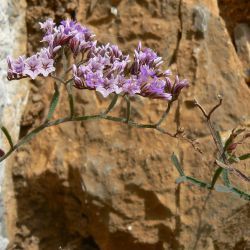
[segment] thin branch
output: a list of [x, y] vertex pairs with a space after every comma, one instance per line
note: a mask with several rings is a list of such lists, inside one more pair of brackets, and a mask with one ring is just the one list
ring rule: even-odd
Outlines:
[[0, 158], [0, 162], [4, 160], [18, 148], [29, 141], [44, 129], [49, 127], [58, 125], [62, 123], [69, 122], [78, 121], [97, 120], [101, 120], [101, 119], [113, 121], [115, 122], [127, 124], [132, 127], [141, 128], [151, 128], [156, 130], [162, 133], [170, 136], [174, 138], [177, 138], [177, 134], [172, 134], [159, 127], [158, 126], [157, 128], [155, 124], [140, 124], [130, 120], [128, 122], [127, 118], [123, 118], [105, 115], [102, 112], [101, 114], [93, 115], [82, 116], [72, 117], [66, 117], [62, 118], [52, 121], [47, 121], [31, 131], [31, 132], [26, 135], [16, 144], [2, 157]]
[[223, 173], [223, 178], [226, 186], [231, 189], [231, 191], [249, 200], [250, 196], [246, 193], [231, 186], [230, 181], [228, 177], [228, 173], [224, 171], [229, 171], [236, 175], [246, 182], [250, 182], [250, 177], [249, 177], [244, 174], [239, 170], [235, 168], [230, 165], [226, 155], [224, 147], [221, 142], [220, 138], [211, 121], [211, 117], [214, 112], [222, 105], [223, 100], [221, 96], [218, 96], [219, 100], [219, 103], [212, 108], [209, 112], [208, 115], [205, 109], [196, 101], [195, 100], [195, 104], [200, 110], [206, 119], [209, 129], [215, 144], [220, 155], [220, 159], [221, 161], [216, 160], [215, 162], [218, 167], [215, 171], [215, 172], [213, 176], [211, 184], [210, 189], [213, 189], [220, 175]]
[[13, 148], [14, 147], [12, 138], [8, 130], [3, 126], [1, 126], [1, 129], [4, 134], [6, 137], [11, 148]]
[[162, 116], [156, 124], [158, 126], [162, 125], [161, 124], [166, 118], [171, 108], [173, 101], [170, 101], [170, 103], [169, 101], [166, 109]]
[[63, 67], [64, 73], [63, 77], [64, 79], [67, 73], [67, 62], [68, 62], [66, 58], [65, 51], [65, 47], [63, 47], [62, 50], [62, 57]]
[[208, 120], [210, 119], [212, 114], [213, 114], [215, 110], [219, 108], [221, 105], [223, 100], [221, 96], [219, 95], [218, 94], [219, 101], [220, 102], [216, 105], [210, 110], [208, 114], [207, 113], [206, 111], [202, 106], [197, 100], [194, 101], [194, 105], [198, 107], [206, 118]]
[[131, 109], [131, 105], [130, 101], [129, 96], [126, 95], [125, 98], [127, 103], [127, 107], [126, 112], [127, 112], [126, 115], [126, 122], [128, 123], [130, 119]]
[[67, 84], [73, 80], [74, 78], [73, 77], [65, 81], [65, 84]]
[[66, 84], [66, 82], [60, 78], [56, 76], [51, 74], [50, 76], [54, 79], [64, 84]]
[[210, 119], [211, 115], [213, 114], [215, 110], [219, 108], [222, 104], [223, 98], [222, 100], [222, 96], [218, 95], [219, 101], [219, 103], [213, 107], [209, 113], [208, 114], [208, 118], [206, 119]]
[[[86, 62], [86, 58], [85, 60], [81, 59], [77, 64], [76, 62], [76, 66], [79, 66], [85, 62]], [[71, 71], [72, 70], [72, 66], [70, 66], [65, 72], [67, 73]]]
[[210, 131], [211, 134], [217, 148], [220, 154], [220, 155], [224, 161], [226, 161], [226, 157], [223, 151], [223, 148], [218, 138], [217, 137], [217, 133], [210, 119], [211, 117], [211, 116], [216, 109], [221, 106], [222, 102], [222, 99], [220, 95], [219, 98], [219, 103], [212, 108], [208, 114], [207, 113], [206, 111], [198, 101], [196, 99], [194, 104], [198, 107], [203, 114], [206, 119], [208, 127], [209, 127]]
[[236, 169], [233, 167], [229, 165], [225, 164], [224, 163], [217, 160], [215, 162], [220, 168], [227, 169], [232, 172], [234, 173], [243, 180], [247, 182], [250, 182], [250, 177], [247, 176], [240, 171], [241, 170]]
[[207, 112], [206, 111], [199, 103], [195, 98], [194, 103], [194, 105], [198, 107], [201, 111], [203, 113], [204, 117], [208, 118]]
[[67, 91], [68, 95], [69, 104], [70, 110], [70, 117], [72, 118], [74, 115], [74, 98], [72, 92], [72, 83], [70, 82], [68, 82], [66, 86]]
[[117, 102], [118, 98], [118, 96], [116, 93], [113, 98], [112, 99], [112, 100], [109, 105], [108, 108], [102, 113], [106, 115], [107, 114], [112, 110]]

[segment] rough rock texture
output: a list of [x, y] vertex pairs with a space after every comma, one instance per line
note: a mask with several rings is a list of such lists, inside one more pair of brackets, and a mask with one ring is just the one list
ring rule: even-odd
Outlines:
[[[195, 152], [189, 144], [164, 136], [154, 131], [137, 129], [105, 121], [98, 122], [70, 123], [47, 129], [16, 153], [12, 171], [14, 186], [17, 217], [9, 221], [17, 225], [9, 230], [12, 240], [9, 249], [23, 249], [27, 250], [40, 249], [48, 250], [59, 249], [143, 250], [183, 249], [249, 249], [250, 235], [249, 219], [250, 215], [250, 204], [229, 194], [211, 193], [190, 185], [177, 186], [174, 181], [178, 174], [169, 160], [173, 151], [179, 154], [186, 172], [208, 181], [213, 167], [214, 147], [200, 113], [189, 104], [195, 96], [207, 109], [217, 102], [216, 95], [221, 93], [224, 98], [223, 106], [214, 116], [214, 120], [222, 131], [227, 131], [240, 123], [249, 124], [249, 89], [245, 83], [241, 64], [216, 1], [180, 0], [162, 1], [158, 0], [66, 1], [49, 1], [27, 0], [27, 10], [28, 52], [35, 51], [41, 34], [37, 22], [49, 16], [58, 20], [66, 16], [74, 18], [87, 25], [97, 34], [97, 38], [104, 42], [118, 43], [124, 51], [132, 52], [140, 39], [145, 45], [153, 48], [165, 58], [167, 66], [190, 80], [192, 87], [182, 95], [179, 105], [175, 105], [165, 125], [170, 131], [174, 131], [177, 125], [185, 128], [187, 135], [200, 139], [203, 155]], [[24, 135], [29, 129], [38, 125], [46, 115], [53, 88], [53, 81], [31, 81], [32, 87], [28, 105], [23, 116], [20, 136]], [[133, 99], [132, 117], [141, 121], [156, 121], [167, 105], [161, 101], [147, 100], [137, 97]], [[91, 91], [75, 91], [78, 114], [88, 114], [103, 110], [108, 102]], [[68, 112], [66, 96], [61, 95], [60, 105], [55, 116], [60, 117]], [[125, 115], [125, 103], [120, 99], [114, 114]], [[246, 191], [250, 187], [234, 178]], [[240, 167], [246, 172], [246, 163]]]
[[[0, 38], [0, 125], [8, 128], [15, 142], [18, 138], [20, 127], [20, 120], [24, 107], [27, 102], [28, 92], [28, 82], [23, 81], [9, 84], [6, 78], [7, 74], [6, 73], [6, 57], [11, 54], [15, 56], [26, 52], [26, 37], [25, 12], [26, 6], [24, 1], [8, 1], [2, 0], [0, 6], [0, 27], [1, 31]], [[13, 218], [16, 210], [14, 205], [15, 201], [13, 198], [13, 188], [9, 188], [9, 186], [13, 186], [12, 182], [11, 171], [12, 160], [8, 158], [8, 160], [0, 164], [0, 249], [4, 250], [8, 243], [6, 232], [9, 228], [8, 226], [6, 231], [6, 225], [4, 215], [6, 214], [8, 219], [9, 213]], [[0, 132], [0, 148], [7, 152], [9, 146], [4, 135]], [[11, 211], [8, 211], [8, 206], [4, 208], [4, 200], [12, 207]], [[7, 187], [5, 190], [4, 186], [4, 182]]]
[[234, 30], [234, 39], [237, 51], [237, 53], [243, 65], [244, 72], [245, 74], [245, 78], [248, 85], [250, 85], [250, 25], [245, 23], [241, 23], [237, 25]]
[[219, 3], [221, 16], [224, 18], [227, 28], [232, 39], [234, 43], [238, 54], [243, 66], [245, 80], [249, 86], [250, 84], [250, 30], [250, 1], [246, 0], [239, 1], [235, 0], [219, 0], [218, 3]]

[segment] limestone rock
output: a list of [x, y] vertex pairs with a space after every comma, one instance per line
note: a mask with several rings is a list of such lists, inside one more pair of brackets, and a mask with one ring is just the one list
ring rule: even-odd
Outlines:
[[[25, 10], [26, 7], [25, 1], [8, 1], [2, 0], [0, 7], [0, 26], [1, 32], [0, 37], [0, 125], [7, 127], [14, 141], [18, 139], [20, 128], [20, 121], [22, 113], [28, 97], [28, 81], [17, 82], [10, 84], [7, 79], [7, 63], [6, 59], [8, 55], [16, 56], [20, 53], [26, 53], [26, 47]], [[0, 164], [0, 249], [5, 250], [8, 244], [8, 237], [13, 233], [14, 229], [12, 224], [15, 219], [15, 200], [9, 198], [13, 196], [13, 185], [11, 175], [11, 167], [12, 161], [10, 159]], [[0, 148], [7, 152], [9, 148], [8, 142], [2, 132], [0, 134]], [[6, 226], [6, 217], [8, 221]]]
[[[202, 1], [194, 0], [92, 1], [52, 1], [27, 0], [28, 49], [30, 53], [36, 50], [40, 39], [37, 21], [49, 16], [58, 20], [63, 17], [76, 15], [79, 21], [91, 28], [102, 42], [117, 43], [124, 51], [132, 53], [140, 39], [144, 45], [152, 47], [164, 58], [168, 67], [190, 80], [191, 86], [182, 96], [179, 105], [175, 104], [164, 126], [174, 133], [177, 125], [183, 126], [190, 137], [197, 137], [200, 141], [204, 155], [194, 151], [190, 144], [162, 135], [155, 131], [137, 129], [106, 121], [62, 124], [45, 130], [16, 154], [12, 169], [17, 211], [16, 227], [12, 242], [12, 249], [64, 249], [141, 250], [186, 249], [238, 249], [249, 248], [249, 203], [229, 194], [211, 193], [188, 184], [179, 186], [173, 181], [179, 176], [169, 158], [174, 150], [179, 156], [186, 172], [208, 181], [213, 170], [214, 148], [212, 141], [208, 137], [209, 133], [200, 114], [190, 103], [195, 96], [208, 109], [217, 102], [217, 94], [224, 94], [224, 104], [214, 115], [213, 120], [221, 130], [226, 131], [231, 129], [240, 122], [249, 117], [249, 91], [242, 74], [242, 67], [225, 24], [220, 14], [216, 1]], [[53, 82], [45, 80], [35, 85], [29, 98], [29, 104], [25, 111], [21, 131], [24, 135], [30, 127], [35, 126], [45, 117], [53, 89]], [[147, 100], [137, 97], [132, 100], [132, 117], [140, 121], [155, 121], [167, 107], [164, 101]], [[92, 91], [74, 91], [77, 102], [76, 113], [89, 114], [103, 111], [109, 100], [104, 100]], [[69, 110], [67, 97], [62, 93], [56, 117], [65, 116]], [[34, 96], [39, 92], [45, 104], [34, 113]], [[120, 99], [113, 114], [124, 115], [125, 102]], [[112, 7], [117, 9], [117, 15], [110, 13]]]

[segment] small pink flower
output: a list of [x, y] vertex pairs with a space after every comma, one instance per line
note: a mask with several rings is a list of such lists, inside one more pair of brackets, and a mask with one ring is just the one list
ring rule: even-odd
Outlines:
[[41, 73], [42, 67], [41, 61], [39, 60], [37, 55], [33, 55], [25, 60], [25, 67], [23, 73], [24, 74], [29, 76], [33, 79], [34, 79]]
[[41, 59], [41, 64], [42, 66], [40, 70], [40, 72], [43, 76], [47, 77], [50, 73], [55, 71], [55, 67], [53, 66], [54, 60], [52, 59], [41, 58], [40, 61]]

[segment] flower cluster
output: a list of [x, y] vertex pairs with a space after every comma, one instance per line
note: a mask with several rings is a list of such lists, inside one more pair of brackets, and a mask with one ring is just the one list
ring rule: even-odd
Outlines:
[[40, 75], [46, 77], [51, 73], [55, 71], [55, 66], [54, 68], [56, 53], [64, 46], [69, 46], [75, 56], [79, 53], [83, 53], [96, 44], [93, 40], [94, 35], [85, 27], [75, 22], [68, 20], [60, 22], [62, 23], [57, 27], [52, 19], [49, 19], [43, 23], [40, 23], [41, 29], [43, 30], [44, 34], [42, 41], [47, 43], [49, 45], [47, 47], [43, 48], [39, 52], [32, 56], [27, 58], [24, 56], [20, 56], [18, 59], [14, 60], [10, 57], [7, 58], [8, 66], [8, 71], [7, 78], [10, 80], [15, 80], [20, 79], [26, 77], [30, 77], [33, 79]]
[[79, 89], [87, 89], [99, 91], [105, 97], [112, 93], [128, 95], [140, 95], [144, 97], [159, 99], [163, 99], [168, 101], [177, 99], [178, 96], [183, 88], [188, 86], [187, 80], [179, 80], [177, 75], [174, 82], [170, 81], [171, 70], [161, 71], [161, 65], [163, 61], [151, 48], [143, 48], [139, 42], [138, 48], [134, 51], [134, 56], [133, 60], [129, 60], [129, 55], [124, 55], [120, 49], [115, 45], [98, 45], [94, 39], [94, 35], [90, 30], [76, 22], [68, 20], [62, 21], [60, 25], [56, 26], [52, 19], [49, 19], [43, 23], [39, 23], [44, 33], [42, 41], [47, 43], [48, 46], [36, 54], [28, 58], [22, 56], [15, 60], [8, 58], [8, 80], [19, 79], [25, 77], [30, 77], [33, 79], [40, 75], [47, 77], [50, 74], [55, 71], [55, 58], [62, 47], [70, 49], [75, 60], [81, 55], [81, 62], [72, 66], [72, 74], [73, 86]]
[[55, 71], [55, 67], [53, 66], [54, 62], [55, 61], [51, 58], [51, 54], [49, 52], [48, 48], [43, 48], [41, 51], [36, 54], [31, 56], [32, 57], [25, 58], [25, 56], [20, 56], [18, 59], [14, 60], [10, 57], [7, 58], [8, 66], [8, 71], [7, 76], [9, 80], [18, 79], [29, 76], [33, 79], [35, 79], [38, 75], [42, 75], [46, 78], [51, 72]]

